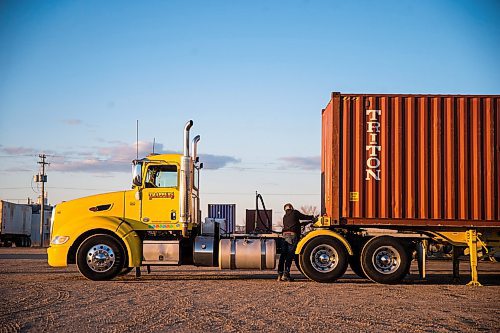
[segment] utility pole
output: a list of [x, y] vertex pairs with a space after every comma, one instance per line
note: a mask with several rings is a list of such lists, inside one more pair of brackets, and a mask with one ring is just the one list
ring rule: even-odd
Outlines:
[[45, 174], [45, 166], [50, 164], [46, 162], [46, 155], [44, 154], [39, 154], [40, 162], [36, 162], [41, 165], [41, 173], [40, 173], [35, 177], [35, 181], [41, 183], [41, 188], [42, 192], [41, 196], [40, 213], [40, 247], [43, 247], [43, 231], [45, 203], [45, 185], [44, 185], [47, 180], [47, 176]]

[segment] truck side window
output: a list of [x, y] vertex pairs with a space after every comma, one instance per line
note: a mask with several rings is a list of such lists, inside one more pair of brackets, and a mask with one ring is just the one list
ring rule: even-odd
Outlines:
[[173, 187], [177, 187], [177, 165], [151, 165], [148, 169], [145, 181], [145, 188], [158, 188]]

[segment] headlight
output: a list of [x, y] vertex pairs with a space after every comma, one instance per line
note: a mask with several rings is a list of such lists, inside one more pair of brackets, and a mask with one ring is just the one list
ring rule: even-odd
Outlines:
[[56, 236], [52, 239], [51, 243], [57, 245], [61, 245], [65, 243], [69, 240], [70, 237], [68, 236]]

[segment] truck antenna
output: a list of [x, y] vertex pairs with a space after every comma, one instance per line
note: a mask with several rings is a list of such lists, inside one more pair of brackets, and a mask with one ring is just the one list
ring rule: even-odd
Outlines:
[[139, 120], [136, 120], [136, 159], [138, 160], [139, 144], [138, 145], [139, 133], [138, 135], [139, 127]]
[[153, 155], [155, 152], [155, 138], [153, 138], [153, 142], [152, 151]]

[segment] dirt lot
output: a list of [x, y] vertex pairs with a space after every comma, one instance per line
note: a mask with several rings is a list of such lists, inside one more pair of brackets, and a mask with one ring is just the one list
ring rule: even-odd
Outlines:
[[298, 281], [290, 283], [276, 282], [274, 272], [246, 271], [220, 271], [216, 269], [184, 267], [154, 268], [153, 272], [137, 280], [130, 274], [109, 282], [94, 282], [84, 279], [74, 266], [64, 269], [55, 269], [48, 266], [42, 249], [0, 249], [0, 332], [93, 332], [98, 331], [115, 332], [132, 331], [195, 332], [218, 331], [238, 332], [252, 331], [353, 332], [360, 331], [383, 332], [455, 332], [500, 331], [500, 264], [480, 262], [480, 279], [486, 286], [479, 288], [466, 287], [468, 268], [467, 263], [461, 263], [462, 284], [451, 285], [451, 261], [429, 261], [430, 275], [428, 281], [419, 281], [416, 277], [416, 268], [412, 267], [412, 276], [401, 285], [393, 286], [377, 285], [357, 277], [350, 271], [335, 284], [320, 284], [307, 280], [297, 271], [292, 272]]

